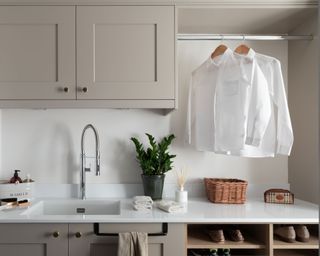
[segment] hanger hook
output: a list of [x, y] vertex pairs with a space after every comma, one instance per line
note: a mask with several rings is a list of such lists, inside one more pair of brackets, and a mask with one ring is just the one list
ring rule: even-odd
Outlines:
[[245, 35], [244, 34], [242, 35], [243, 43], [245, 42]]

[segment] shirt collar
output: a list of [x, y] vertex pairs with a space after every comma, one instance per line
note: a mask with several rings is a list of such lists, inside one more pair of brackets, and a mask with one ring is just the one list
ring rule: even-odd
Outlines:
[[253, 60], [255, 56], [255, 52], [251, 47], [246, 55], [242, 54], [239, 54], [234, 52], [234, 55], [238, 57], [243, 57], [250, 60]]
[[217, 56], [216, 57], [212, 59], [211, 56], [211, 54], [207, 61], [207, 67], [208, 67], [212, 65], [219, 66], [223, 63], [225, 59], [233, 53], [231, 49], [227, 48], [225, 52], [221, 55]]

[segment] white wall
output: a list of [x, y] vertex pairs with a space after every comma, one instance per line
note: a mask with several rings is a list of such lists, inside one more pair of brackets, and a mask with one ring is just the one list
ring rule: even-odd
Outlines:
[[[187, 88], [191, 71], [204, 61], [219, 42], [178, 42], [179, 66], [179, 109], [167, 115], [155, 110], [71, 110], [2, 110], [1, 129], [2, 160], [0, 178], [10, 178], [14, 169], [21, 169], [24, 175], [29, 172], [34, 179], [41, 183], [78, 183], [80, 166], [80, 138], [83, 127], [88, 123], [92, 123], [99, 130], [101, 145], [101, 177], [89, 175], [88, 182], [95, 183], [135, 183], [140, 182], [140, 171], [135, 159], [134, 145], [128, 140], [132, 136], [138, 136], [143, 137], [143, 133], [148, 132], [159, 138], [173, 132], [177, 137], [172, 148], [173, 153], [178, 154], [175, 163], [176, 167], [187, 166], [190, 170], [190, 179], [197, 180], [206, 177], [234, 177], [246, 179], [251, 183], [270, 184], [288, 183], [288, 157], [281, 157], [261, 159], [253, 159], [227, 156], [210, 153], [196, 152], [192, 148], [184, 146], [183, 140], [186, 111]], [[281, 60], [285, 78], [287, 73], [287, 42], [257, 42], [252, 46], [256, 51], [275, 56]], [[93, 153], [93, 138], [91, 133], [88, 142], [88, 147]], [[174, 182], [175, 178], [173, 172], [167, 175], [167, 182]], [[238, 43], [230, 43], [224, 42], [232, 48]]]
[[[296, 197], [318, 203], [320, 198], [319, 193], [319, 124], [319, 54], [318, 49], [320, 40], [316, 37], [313, 41], [300, 41], [290, 42], [289, 47], [289, 74], [290, 90], [289, 105], [292, 110], [292, 118], [295, 134], [295, 139], [296, 143], [293, 148], [292, 155], [289, 160], [289, 180], [292, 189]], [[295, 34], [317, 34], [317, 27], [318, 21], [317, 17], [309, 17], [311, 18], [292, 32]]]

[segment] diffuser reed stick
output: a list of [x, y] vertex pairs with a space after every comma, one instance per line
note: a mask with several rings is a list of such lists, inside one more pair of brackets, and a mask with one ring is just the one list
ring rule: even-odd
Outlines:
[[186, 168], [182, 168], [179, 170], [176, 169], [175, 171], [177, 178], [177, 183], [180, 191], [184, 191], [184, 187], [187, 179], [188, 171]]

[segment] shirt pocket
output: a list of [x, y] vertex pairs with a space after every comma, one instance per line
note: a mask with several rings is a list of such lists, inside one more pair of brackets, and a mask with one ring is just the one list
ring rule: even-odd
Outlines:
[[223, 82], [222, 91], [223, 95], [228, 97], [233, 96], [239, 95], [240, 87], [240, 85], [239, 80], [228, 80], [230, 81], [225, 81]]

